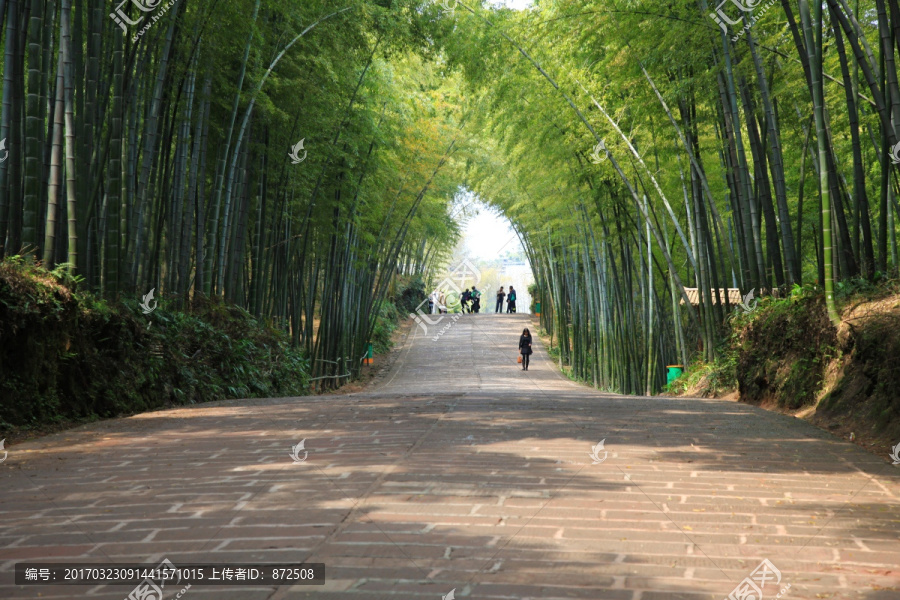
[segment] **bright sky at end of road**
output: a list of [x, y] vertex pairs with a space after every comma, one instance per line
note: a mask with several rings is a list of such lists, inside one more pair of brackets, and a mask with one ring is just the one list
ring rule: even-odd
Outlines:
[[516, 254], [521, 250], [521, 245], [518, 237], [506, 218], [486, 208], [482, 207], [478, 215], [468, 220], [464, 228], [462, 244], [468, 251], [469, 256], [489, 260], [494, 259], [508, 252]]

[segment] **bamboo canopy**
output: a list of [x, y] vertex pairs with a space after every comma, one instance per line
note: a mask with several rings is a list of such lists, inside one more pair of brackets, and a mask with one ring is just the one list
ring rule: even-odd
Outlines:
[[697, 289], [718, 291], [737, 307], [742, 297], [728, 283], [760, 298], [815, 282], [823, 287], [830, 319], [838, 323], [833, 292], [841, 280], [895, 278], [900, 263], [897, 179], [900, 174], [900, 3], [881, 0], [765, 3], [719, 3], [712, 12], [679, 0], [662, 16], [638, 1], [632, 10], [599, 10], [591, 0], [534, 3], [527, 11], [489, 7], [493, 3], [360, 0], [344, 1], [198, 0], [132, 8], [120, 3], [107, 20], [100, 0], [0, 0], [0, 43], [4, 49], [0, 101], [0, 257], [35, 260], [83, 279], [83, 287], [112, 300], [137, 300], [151, 290], [177, 307], [211, 296], [275, 324], [306, 350], [318, 387], [334, 386], [360, 373], [371, 336], [388, 332], [378, 321], [404, 313], [393, 292], [430, 287], [460, 238], [465, 219], [456, 219], [468, 195], [508, 218], [526, 252], [542, 304], [541, 324], [574, 377], [620, 393], [645, 394], [666, 386], [666, 364], [688, 364], [694, 336], [702, 338], [702, 361], [711, 362], [731, 330], [721, 301], [702, 301]]
[[[737, 305], [741, 303], [743, 299], [738, 288], [727, 288], [728, 298], [728, 302], [733, 305]], [[699, 288], [685, 288], [686, 295], [693, 306], [700, 306], [700, 297]], [[719, 304], [715, 290], [711, 288], [710, 293], [713, 304]], [[718, 294], [718, 298], [725, 298], [726, 289], [719, 287]], [[684, 299], [681, 299], [680, 304], [685, 305]]]

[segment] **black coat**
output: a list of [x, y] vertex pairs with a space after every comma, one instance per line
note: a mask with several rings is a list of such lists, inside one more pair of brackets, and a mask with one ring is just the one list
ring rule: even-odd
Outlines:
[[525, 335], [520, 336], [519, 345], [520, 353], [524, 355], [530, 355], [533, 353], [532, 346], [532, 337], [530, 336], [526, 337]]

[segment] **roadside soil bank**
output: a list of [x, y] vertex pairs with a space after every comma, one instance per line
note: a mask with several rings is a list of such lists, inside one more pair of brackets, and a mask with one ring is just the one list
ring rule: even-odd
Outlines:
[[900, 294], [895, 291], [876, 298], [859, 298], [848, 302], [841, 312], [841, 324], [837, 329], [828, 321], [823, 295], [805, 295], [763, 303], [751, 318], [735, 322], [735, 335], [732, 344], [735, 384], [732, 392], [709, 393], [706, 381], [702, 379], [678, 396], [709, 396], [748, 403], [803, 419], [834, 435], [885, 457], [900, 440]]

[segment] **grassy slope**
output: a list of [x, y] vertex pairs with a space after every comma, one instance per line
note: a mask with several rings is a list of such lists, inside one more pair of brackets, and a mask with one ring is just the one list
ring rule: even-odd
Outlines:
[[836, 329], [828, 322], [822, 294], [808, 289], [796, 289], [790, 297], [782, 299], [764, 298], [756, 310], [746, 315], [738, 314], [732, 319], [733, 335], [716, 363], [697, 365], [673, 385], [673, 392], [686, 395], [723, 395], [737, 389], [740, 400], [805, 418], [846, 438], [852, 433], [854, 439], [881, 452], [900, 439], [900, 286], [895, 280], [876, 287], [859, 283], [844, 290], [841, 299], [841, 326]]
[[279, 331], [265, 326], [237, 307], [199, 300], [187, 311], [171, 310], [164, 300], [151, 315], [142, 315], [136, 298], [112, 304], [77, 289], [62, 273], [52, 273], [14, 258], [0, 262], [0, 436], [20, 437], [31, 429], [45, 431], [74, 422], [144, 411], [174, 404], [186, 404], [228, 398], [294, 396], [308, 392], [308, 363], [299, 351], [290, 347], [289, 340]]

